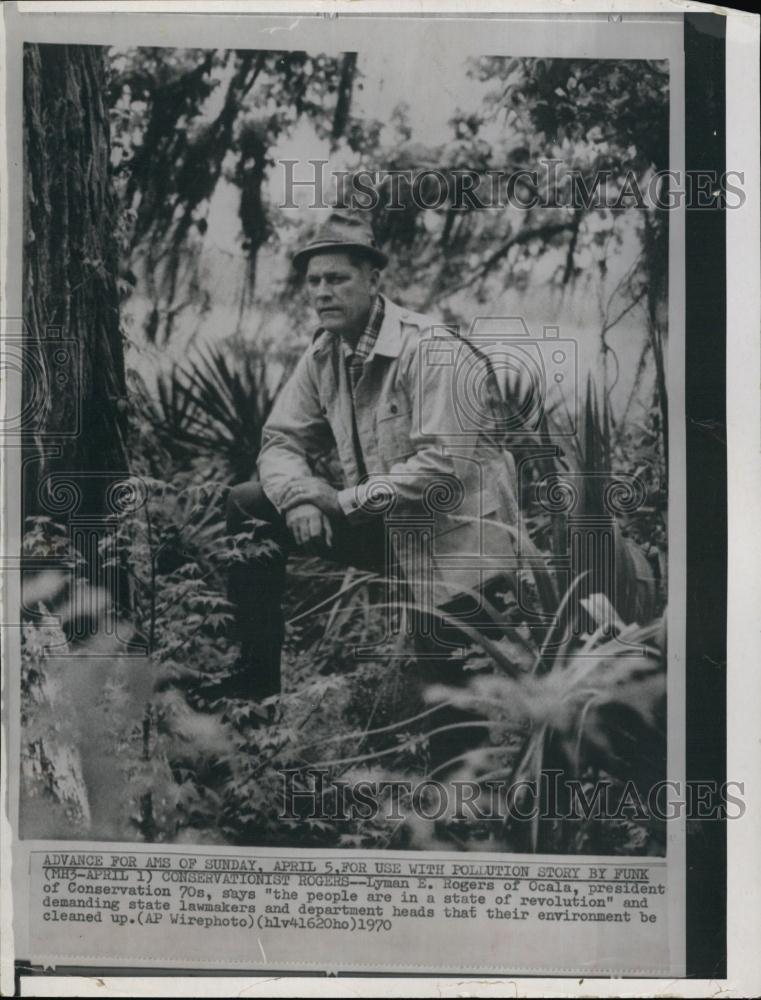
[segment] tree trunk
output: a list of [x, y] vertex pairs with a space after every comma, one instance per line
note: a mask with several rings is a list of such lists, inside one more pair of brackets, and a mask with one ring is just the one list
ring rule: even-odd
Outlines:
[[[106, 82], [105, 50], [96, 46], [26, 45], [24, 55], [24, 344], [22, 428], [23, 440], [22, 508], [25, 516], [44, 515], [68, 528], [68, 541], [85, 559], [75, 571], [106, 590], [123, 606], [126, 592], [117, 573], [104, 571], [103, 536], [112, 536], [118, 500], [113, 487], [126, 476], [126, 385], [119, 319], [117, 218], [109, 171], [110, 151], [109, 122], [103, 100]], [[24, 655], [37, 677], [37, 697], [24, 693], [26, 709], [35, 720], [25, 747], [23, 779], [47, 793], [36, 812], [31, 797], [21, 820], [39, 834], [40, 825], [80, 836], [89, 829], [91, 817], [84, 762], [76, 741], [55, 723], [63, 708], [61, 685], [67, 675], [60, 665], [48, 675], [46, 657], [27, 650]], [[71, 598], [74, 613], [65, 621], [66, 638], [85, 639], [100, 627], [99, 613], [87, 600]], [[63, 636], [53, 644], [57, 656], [74, 656], [78, 646], [67, 647]], [[39, 556], [68, 558], [53, 543]], [[25, 567], [25, 589], [36, 566], [32, 557]], [[56, 601], [56, 588], [50, 588], [50, 602]]]
[[24, 386], [26, 444], [24, 513], [97, 517], [114, 511], [109, 488], [127, 472], [126, 433], [126, 391], [123, 350], [119, 322], [117, 215], [110, 175], [110, 143], [108, 113], [103, 101], [106, 85], [105, 49], [95, 46], [26, 45], [24, 56], [24, 143], [25, 165], [24, 208], [24, 288], [25, 346]]

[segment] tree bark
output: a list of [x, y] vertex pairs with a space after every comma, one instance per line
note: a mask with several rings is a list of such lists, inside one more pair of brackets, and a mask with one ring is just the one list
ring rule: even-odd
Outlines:
[[[126, 432], [126, 386], [119, 316], [117, 214], [110, 174], [110, 143], [108, 113], [103, 100], [106, 84], [106, 51], [98, 46], [29, 45], [24, 52], [24, 310], [27, 363], [24, 367], [24, 401], [29, 405], [24, 506], [26, 515], [52, 512], [45, 499], [44, 480], [54, 472], [65, 478], [77, 496], [76, 514], [98, 515], [109, 512], [108, 483], [122, 478], [127, 469]], [[45, 405], [33, 405], [42, 392]]]

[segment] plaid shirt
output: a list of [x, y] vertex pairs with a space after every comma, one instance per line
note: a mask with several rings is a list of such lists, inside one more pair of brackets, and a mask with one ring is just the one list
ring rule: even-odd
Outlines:
[[366, 467], [360, 443], [356, 420], [356, 387], [362, 375], [365, 362], [373, 350], [383, 322], [385, 309], [382, 295], [376, 295], [364, 330], [353, 349], [342, 339], [342, 349], [345, 360], [352, 400], [352, 427], [354, 451], [359, 472], [362, 477], [366, 474]]
[[381, 295], [376, 295], [364, 330], [353, 349], [348, 346], [345, 341], [342, 341], [342, 347], [347, 367], [352, 392], [352, 396], [360, 378], [366, 361], [373, 349], [380, 331], [384, 317], [384, 302]]

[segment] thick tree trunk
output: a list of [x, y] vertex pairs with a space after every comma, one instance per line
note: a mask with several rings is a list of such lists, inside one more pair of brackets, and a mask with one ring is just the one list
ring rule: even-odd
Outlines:
[[[24, 303], [23, 430], [25, 439], [22, 506], [25, 516], [44, 515], [68, 527], [69, 542], [83, 554], [86, 576], [124, 606], [127, 591], [116, 574], [104, 572], [101, 543], [113, 530], [113, 513], [119, 507], [112, 489], [126, 474], [126, 390], [117, 280], [116, 204], [111, 191], [109, 123], [103, 101], [106, 81], [105, 53], [102, 47], [28, 44], [24, 56]], [[38, 680], [24, 693], [25, 709], [36, 720], [25, 743], [22, 779], [49, 794], [35, 813], [33, 797], [21, 819], [33, 834], [52, 826], [80, 836], [89, 830], [91, 818], [84, 764], [79, 746], [54, 723], [61, 710], [62, 669], [47, 671], [47, 659], [27, 650], [26, 655]], [[67, 638], [86, 639], [99, 624], [89, 604], [72, 602], [78, 610], [66, 623]], [[31, 559], [23, 583], [30, 584], [30, 572], [38, 568]], [[61, 655], [63, 634], [54, 646]]]
[[60, 513], [97, 516], [110, 511], [109, 486], [126, 472], [126, 392], [123, 350], [119, 322], [117, 217], [109, 170], [110, 146], [108, 115], [104, 103], [106, 80], [105, 49], [95, 46], [27, 45], [24, 60], [25, 245], [24, 252], [24, 308], [28, 361], [24, 369], [24, 392], [30, 433], [25, 462], [25, 514], [54, 514], [57, 505], [48, 499], [64, 480], [75, 497]]

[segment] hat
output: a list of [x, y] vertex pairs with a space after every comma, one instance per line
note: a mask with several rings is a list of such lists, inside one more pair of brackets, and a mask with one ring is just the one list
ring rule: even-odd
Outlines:
[[342, 209], [334, 209], [313, 238], [293, 255], [293, 266], [303, 273], [311, 256], [321, 252], [352, 252], [367, 257], [377, 268], [384, 268], [388, 262], [388, 258], [377, 246], [368, 214], [356, 210]]

